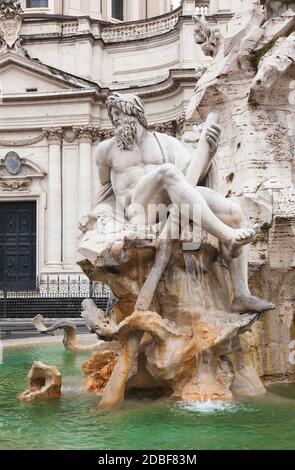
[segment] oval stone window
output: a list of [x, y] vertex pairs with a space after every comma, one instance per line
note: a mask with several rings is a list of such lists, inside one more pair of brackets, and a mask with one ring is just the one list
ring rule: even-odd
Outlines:
[[12, 151], [7, 153], [4, 160], [4, 164], [7, 171], [12, 175], [16, 175], [20, 172], [21, 166], [21, 160], [19, 156], [16, 152], [15, 152]]

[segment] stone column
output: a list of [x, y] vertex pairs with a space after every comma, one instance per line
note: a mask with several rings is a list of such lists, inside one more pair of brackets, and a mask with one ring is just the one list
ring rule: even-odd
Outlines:
[[61, 177], [61, 157], [62, 129], [60, 128], [51, 128], [43, 130], [48, 140], [49, 145], [48, 158], [48, 183], [47, 206], [47, 265], [60, 265], [62, 261], [62, 200]]
[[90, 126], [84, 126], [86, 127], [76, 128], [73, 130], [78, 134], [79, 144], [79, 157], [78, 180], [78, 214], [79, 220], [90, 211], [92, 202], [92, 187], [91, 183], [92, 179], [91, 150], [92, 150], [91, 146], [93, 134], [93, 128]]

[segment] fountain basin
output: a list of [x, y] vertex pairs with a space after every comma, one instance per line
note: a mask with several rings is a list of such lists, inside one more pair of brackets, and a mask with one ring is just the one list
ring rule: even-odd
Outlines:
[[[0, 449], [91, 449], [95, 450], [116, 449], [157, 449], [161, 450], [168, 449], [192, 450], [205, 449], [295, 449], [295, 384], [278, 384], [270, 386], [266, 395], [225, 403], [218, 402], [200, 403], [187, 401], [157, 400], [128, 400], [113, 408], [101, 410], [97, 409], [98, 397], [85, 391], [83, 384], [82, 365], [89, 356], [89, 352], [79, 352], [65, 351], [62, 344], [48, 343], [31, 345], [15, 348], [3, 348], [3, 363], [0, 367]], [[63, 377], [62, 396], [57, 400], [51, 399], [22, 404], [17, 398], [17, 394], [26, 388], [27, 374], [34, 360], [38, 360], [55, 365], [60, 371]]]

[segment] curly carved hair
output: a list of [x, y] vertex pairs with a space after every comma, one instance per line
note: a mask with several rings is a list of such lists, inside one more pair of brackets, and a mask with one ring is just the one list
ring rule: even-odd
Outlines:
[[133, 94], [121, 94], [116, 92], [111, 95], [107, 98], [107, 103], [108, 115], [113, 124], [112, 116], [111, 112], [113, 107], [117, 108], [125, 114], [137, 118], [140, 123], [144, 128], [148, 128], [147, 120], [146, 120], [143, 101], [137, 96]]

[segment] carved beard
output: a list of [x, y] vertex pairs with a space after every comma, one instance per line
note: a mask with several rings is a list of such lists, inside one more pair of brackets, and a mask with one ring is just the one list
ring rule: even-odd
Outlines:
[[136, 119], [132, 117], [127, 117], [124, 121], [118, 120], [115, 124], [115, 135], [118, 147], [122, 150], [132, 151], [134, 147], [135, 139], [137, 135]]

